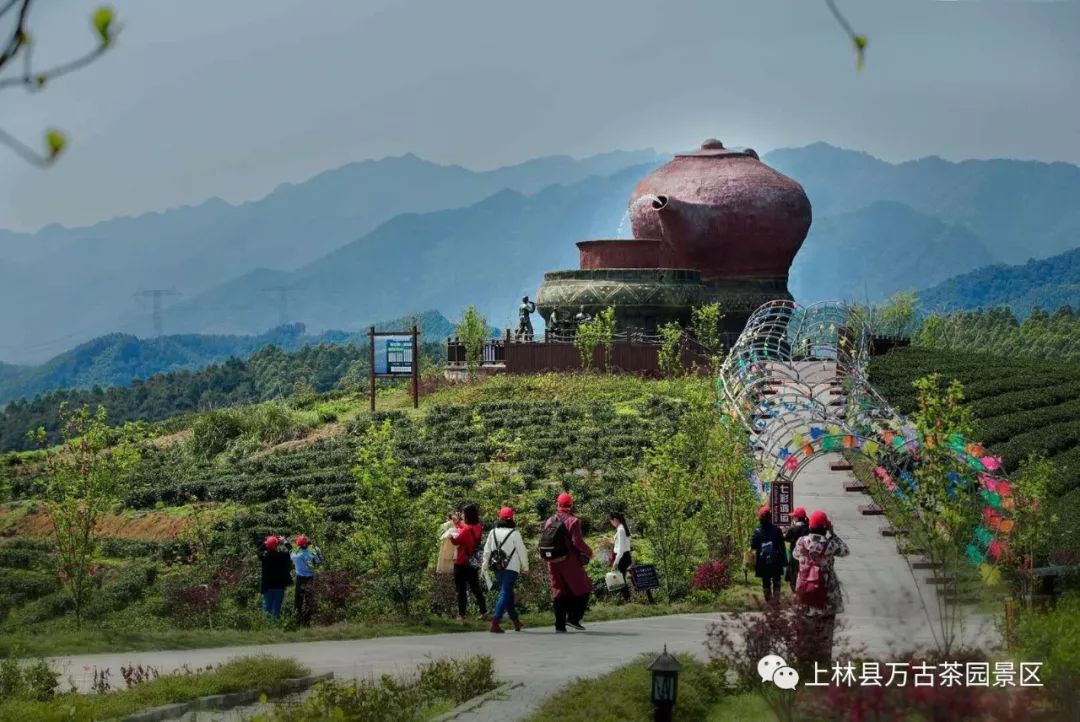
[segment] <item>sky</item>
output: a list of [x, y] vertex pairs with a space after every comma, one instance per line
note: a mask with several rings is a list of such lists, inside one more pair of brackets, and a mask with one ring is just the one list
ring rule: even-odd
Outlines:
[[[261, 197], [283, 182], [295, 182], [348, 162], [411, 152], [432, 161], [485, 169], [550, 154], [587, 155], [619, 148], [693, 149], [707, 136], [764, 150], [823, 141], [898, 161], [936, 154], [951, 159], [1006, 157], [1080, 163], [1080, 0], [837, 0], [857, 30], [869, 36], [866, 68], [856, 72], [854, 51], [821, 0], [455, 0], [112, 0], [123, 29], [115, 49], [95, 64], [35, 94], [3, 90], [0, 127], [32, 143], [51, 125], [68, 133], [72, 143], [56, 166], [40, 171], [0, 147], [0, 228], [32, 230], [53, 222], [71, 226], [190, 204], [215, 196], [234, 203]], [[88, 19], [96, 3], [79, 0], [38, 0], [30, 17], [36, 57], [44, 63], [70, 58], [94, 43]]]

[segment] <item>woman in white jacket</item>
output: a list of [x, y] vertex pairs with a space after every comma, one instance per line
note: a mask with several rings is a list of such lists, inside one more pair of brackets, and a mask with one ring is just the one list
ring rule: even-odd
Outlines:
[[494, 633], [503, 633], [500, 623], [503, 615], [507, 613], [516, 631], [522, 630], [514, 600], [514, 587], [520, 574], [529, 572], [528, 553], [520, 533], [515, 529], [514, 512], [511, 507], [503, 507], [499, 513], [499, 520], [488, 536], [484, 547], [482, 568], [494, 573], [499, 590], [499, 594], [490, 624], [490, 631]]
[[621, 589], [621, 594], [624, 601], [630, 601], [630, 592], [629, 585], [626, 579], [626, 573], [632, 563], [630, 535], [625, 517], [621, 512], [611, 512], [610, 517], [610, 523], [616, 531], [613, 551], [612, 568], [617, 569], [619, 573], [623, 575], [624, 585]]

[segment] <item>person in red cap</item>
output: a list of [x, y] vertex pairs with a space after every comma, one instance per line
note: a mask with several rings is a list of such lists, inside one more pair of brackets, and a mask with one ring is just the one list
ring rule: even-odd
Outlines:
[[290, 554], [296, 574], [295, 599], [295, 610], [298, 623], [302, 626], [309, 626], [314, 609], [314, 586], [315, 569], [322, 561], [321, 554], [318, 548], [311, 545], [307, 535], [301, 534], [295, 538], [295, 547]]
[[581, 623], [593, 588], [583, 566], [593, 557], [593, 551], [584, 541], [580, 520], [572, 514], [574, 501], [570, 493], [559, 494], [556, 502], [557, 512], [543, 524], [539, 546], [541, 558], [547, 563], [552, 590], [556, 632], [566, 632], [567, 625], [581, 631], [585, 630]]
[[783, 534], [788, 546], [788, 562], [785, 573], [785, 577], [793, 593], [795, 592], [796, 579], [799, 565], [793, 558], [795, 545], [799, 538], [809, 533], [806, 510], [801, 506], [795, 508], [791, 513], [792, 524]]
[[521, 535], [516, 529], [513, 509], [507, 506], [500, 509], [499, 520], [493, 530], [488, 534], [484, 548], [482, 568], [494, 574], [499, 593], [490, 624], [490, 631], [494, 633], [504, 633], [500, 625], [504, 614], [508, 615], [513, 624], [515, 631], [520, 631], [522, 627], [515, 604], [514, 587], [520, 574], [529, 573], [528, 553]]
[[261, 573], [260, 590], [262, 594], [262, 610], [275, 619], [279, 619], [284, 598], [285, 588], [292, 585], [292, 574], [293, 565], [283, 537], [273, 535], [265, 538], [259, 553], [261, 564]]
[[787, 560], [783, 533], [771, 522], [771, 511], [768, 506], [763, 506], [758, 509], [759, 526], [754, 532], [751, 543], [751, 548], [755, 554], [755, 576], [761, 577], [765, 601], [769, 601], [780, 596], [780, 583]]
[[458, 550], [454, 562], [454, 577], [459, 612], [458, 619], [463, 622], [466, 618], [467, 604], [467, 588], [471, 589], [479, 610], [481, 619], [486, 618], [487, 610], [485, 596], [479, 581], [479, 574], [482, 564], [482, 555], [480, 547], [483, 533], [479, 518], [479, 511], [476, 505], [468, 504], [462, 508], [463, 521], [457, 525], [457, 532], [450, 540]]
[[824, 511], [816, 510], [809, 515], [808, 524], [809, 532], [797, 541], [793, 555], [800, 565], [796, 583], [796, 596], [806, 621], [805, 630], [800, 625], [800, 631], [810, 638], [798, 642], [806, 657], [826, 664], [830, 664], [836, 616], [843, 611], [842, 590], [834, 569], [834, 558], [847, 556], [850, 552], [845, 542], [836, 535], [831, 522]]

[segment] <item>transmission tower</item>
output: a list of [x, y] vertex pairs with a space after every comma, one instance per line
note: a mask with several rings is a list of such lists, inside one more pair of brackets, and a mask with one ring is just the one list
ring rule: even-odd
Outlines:
[[273, 293], [277, 294], [279, 315], [279, 326], [289, 323], [288, 304], [288, 295], [290, 288], [286, 286], [280, 285], [264, 288], [263, 291], [269, 293]]
[[166, 296], [171, 296], [180, 295], [179, 292], [173, 289], [150, 289], [138, 291], [134, 295], [137, 297], [148, 297], [152, 298], [152, 318], [155, 338], [163, 335], [163, 319], [162, 298]]

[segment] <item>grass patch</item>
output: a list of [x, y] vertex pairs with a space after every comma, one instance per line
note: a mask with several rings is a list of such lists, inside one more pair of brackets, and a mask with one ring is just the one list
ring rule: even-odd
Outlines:
[[571, 400], [577, 403], [592, 401], [604, 401], [618, 403], [641, 401], [655, 395], [676, 397], [685, 399], [714, 394], [711, 379], [689, 376], [674, 379], [656, 380], [629, 375], [578, 372], [574, 373], [551, 373], [532, 375], [497, 375], [473, 382], [447, 387], [421, 399], [422, 405], [461, 404], [467, 405], [511, 399], [520, 400], [531, 399], [548, 401], [557, 399]]
[[775, 715], [766, 702], [760, 695], [754, 693], [747, 692], [726, 696], [712, 708], [706, 718], [707, 722], [758, 722], [775, 719]]
[[362, 720], [366, 722], [420, 722], [447, 711], [467, 700], [494, 689], [497, 683], [494, 674], [494, 662], [491, 657], [478, 656], [462, 660], [445, 659], [437, 660], [419, 666], [415, 675], [402, 680], [384, 675], [380, 681], [330, 682], [319, 684], [309, 697], [296, 704], [280, 705], [269, 715], [255, 717], [256, 721], [271, 722], [313, 722], [317, 720]]
[[104, 694], [83, 695], [70, 693], [59, 695], [46, 702], [19, 700], [10, 700], [0, 703], [0, 722], [21, 722], [28, 720], [43, 722], [66, 720], [114, 719], [139, 711], [167, 704], [181, 702], [205, 696], [250, 690], [256, 690], [271, 696], [279, 691], [283, 680], [307, 676], [309, 670], [293, 660], [266, 656], [238, 658], [225, 663], [210, 671], [166, 675], [125, 690]]
[[[595, 722], [599, 720], [648, 720], [654, 715], [651, 700], [651, 674], [646, 668], [656, 654], [646, 654], [627, 665], [595, 679], [578, 680], [557, 693], [529, 718], [529, 722]], [[706, 664], [686, 655], [677, 655], [682, 665], [678, 686], [678, 700], [675, 712], [675, 719], [691, 722], [734, 719], [722, 715], [723, 705], [736, 697], [726, 697], [721, 677]], [[739, 701], [740, 709], [752, 710], [751, 701]], [[766, 707], [764, 713], [747, 719], [768, 719]]]

